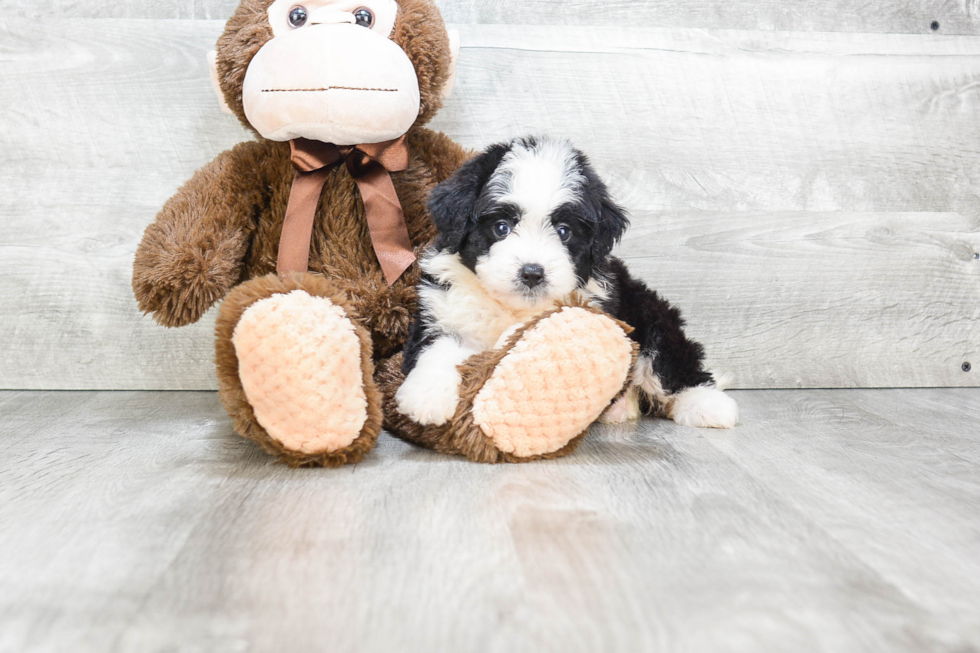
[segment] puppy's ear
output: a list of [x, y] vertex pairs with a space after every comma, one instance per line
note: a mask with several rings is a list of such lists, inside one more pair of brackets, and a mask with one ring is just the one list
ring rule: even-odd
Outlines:
[[428, 211], [439, 233], [435, 246], [439, 249], [447, 250], [452, 253], [458, 252], [471, 228], [477, 222], [476, 205], [481, 193], [510, 146], [503, 144], [497, 144], [471, 159], [462, 166], [450, 177], [431, 190], [427, 203]]
[[603, 192], [600, 204], [600, 215], [592, 243], [592, 256], [595, 261], [604, 260], [611, 252], [614, 246], [619, 242], [629, 225], [629, 219], [625, 210], [612, 200], [607, 193]]
[[584, 201], [588, 218], [594, 221], [595, 229], [590, 250], [594, 263], [601, 263], [611, 252], [629, 226], [629, 219], [625, 210], [612, 200], [608, 188], [593, 167], [587, 156], [576, 149], [578, 167], [585, 179]]
[[480, 190], [473, 173], [474, 159], [465, 164], [452, 176], [435, 187], [430, 193], [427, 204], [428, 211], [439, 233], [435, 245], [439, 249], [457, 253], [474, 219], [475, 206]]

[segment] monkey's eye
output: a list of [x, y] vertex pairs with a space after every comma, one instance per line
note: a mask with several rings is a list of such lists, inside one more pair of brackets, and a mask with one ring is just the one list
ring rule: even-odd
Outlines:
[[511, 232], [511, 227], [509, 223], [502, 220], [495, 223], [493, 227], [494, 234], [499, 238], [502, 239], [509, 235]]
[[568, 225], [561, 224], [557, 226], [556, 230], [562, 242], [567, 242], [572, 234], [571, 230]]
[[364, 27], [371, 28], [374, 23], [375, 17], [372, 11], [365, 7], [361, 7], [353, 12], [355, 19], [357, 25]]
[[291, 27], [296, 28], [302, 27], [306, 22], [308, 17], [308, 13], [305, 7], [298, 5], [291, 9], [288, 15], [288, 21]]

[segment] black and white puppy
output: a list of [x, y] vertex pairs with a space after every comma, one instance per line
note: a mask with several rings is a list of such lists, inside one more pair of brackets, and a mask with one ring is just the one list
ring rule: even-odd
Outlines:
[[603, 415], [603, 421], [614, 422], [635, 418], [645, 411], [666, 415], [683, 425], [723, 428], [734, 427], [739, 417], [736, 403], [716, 387], [713, 376], [703, 368], [703, 347], [685, 336], [681, 314], [642, 282], [631, 277], [623, 262], [609, 254], [629, 224], [626, 214], [614, 201], [584, 155], [565, 141], [546, 138], [522, 138], [489, 147], [431, 192], [428, 207], [440, 235], [422, 259], [423, 281], [419, 288], [419, 306], [404, 353], [405, 381], [395, 396], [399, 411], [424, 425], [442, 425], [454, 415], [461, 379], [456, 367], [473, 354], [503, 345], [510, 334], [525, 322], [577, 295], [636, 329], [630, 335], [641, 347], [630, 390]]

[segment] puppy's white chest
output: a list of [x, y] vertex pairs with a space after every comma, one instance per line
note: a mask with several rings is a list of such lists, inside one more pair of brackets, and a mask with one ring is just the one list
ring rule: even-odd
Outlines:
[[453, 333], [460, 337], [464, 344], [480, 350], [492, 349], [503, 334], [516, 325], [520, 325], [534, 317], [541, 310], [515, 311], [507, 308], [481, 292], [475, 292], [471, 289], [451, 288], [447, 289], [429, 290], [423, 300], [427, 305], [434, 322], [447, 332]]

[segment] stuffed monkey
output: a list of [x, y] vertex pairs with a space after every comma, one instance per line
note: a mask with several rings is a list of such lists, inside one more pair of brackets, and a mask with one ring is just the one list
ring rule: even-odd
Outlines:
[[[133, 286], [140, 308], [170, 328], [193, 323], [223, 297], [216, 326], [216, 362], [220, 397], [238, 432], [293, 466], [336, 466], [356, 462], [373, 448], [382, 426], [382, 394], [374, 377], [376, 366], [401, 351], [409, 330], [420, 274], [416, 258], [436, 234], [425, 205], [428, 191], [460, 167], [470, 154], [445, 136], [425, 128], [452, 87], [459, 40], [448, 33], [433, 0], [243, 0], [226, 25], [211, 59], [212, 75], [227, 109], [258, 137], [226, 151], [201, 169], [168, 201], [144, 235], [134, 262]], [[482, 395], [480, 419], [459, 443], [452, 435], [425, 445], [487, 461], [531, 459], [565, 452], [624, 385], [631, 364], [621, 355], [575, 417], [554, 427], [529, 431], [518, 448], [512, 444], [514, 413], [530, 397], [547, 407], [550, 395], [568, 390], [558, 378], [551, 387], [512, 390], [524, 361], [508, 359], [510, 349], [471, 363], [464, 375], [472, 400], [484, 386], [497, 389]], [[525, 345], [541, 348], [534, 365], [548, 367], [548, 358], [564, 356], [560, 349], [539, 344], [575, 335], [553, 320], [526, 327]], [[626, 333], [617, 327], [577, 348], [585, 358], [602, 348], [629, 349]], [[475, 433], [482, 438], [478, 457], [468, 454]]]

